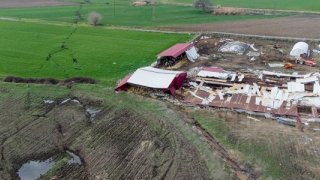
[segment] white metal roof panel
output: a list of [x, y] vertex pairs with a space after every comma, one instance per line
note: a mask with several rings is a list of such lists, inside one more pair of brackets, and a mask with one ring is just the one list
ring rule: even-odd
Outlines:
[[210, 71], [202, 70], [197, 74], [197, 76], [202, 77], [212, 77], [222, 79], [227, 79], [229, 74], [227, 73], [214, 72]]
[[172, 71], [159, 69], [151, 67], [144, 67], [135, 71], [132, 76], [128, 79], [127, 83], [148, 87], [162, 89], [168, 88], [176, 76], [176, 75], [184, 72], [180, 71]]

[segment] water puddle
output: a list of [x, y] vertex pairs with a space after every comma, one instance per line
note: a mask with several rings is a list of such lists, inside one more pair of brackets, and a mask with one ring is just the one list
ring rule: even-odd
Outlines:
[[33, 180], [37, 179], [42, 175], [48, 172], [55, 164], [55, 163], [53, 160], [53, 158], [50, 158], [44, 161], [30, 161], [22, 165], [23, 166], [19, 169], [18, 174], [21, 180]]
[[91, 107], [87, 107], [89, 108], [86, 108], [86, 112], [87, 112], [90, 118], [90, 122], [91, 120], [93, 122], [98, 114], [99, 113], [103, 110]]
[[[52, 157], [48, 159], [43, 161], [37, 160], [35, 160], [29, 161], [21, 166], [17, 173], [21, 180], [35, 180], [41, 177], [41, 175], [44, 175], [53, 168], [60, 163], [58, 159]], [[68, 160], [66, 163], [66, 164], [71, 165], [82, 165], [82, 162], [80, 157], [74, 153], [70, 151], [67, 150], [63, 156], [68, 158]]]

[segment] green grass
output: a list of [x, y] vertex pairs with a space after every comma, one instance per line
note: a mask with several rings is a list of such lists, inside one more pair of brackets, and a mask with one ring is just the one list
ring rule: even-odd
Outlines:
[[[95, 11], [101, 14], [103, 18], [101, 23], [106, 26], [114, 25], [115, 26], [123, 26], [146, 27], [165, 26], [181, 24], [192, 24], [211, 23], [249, 19], [271, 18], [276, 16], [264, 16], [260, 15], [254, 16], [247, 15], [233, 16], [216, 16], [205, 13], [192, 7], [172, 5], [159, 4], [152, 6], [135, 7], [130, 5], [132, 1], [125, 0], [120, 1], [116, 1], [116, 5], [113, 7], [113, 1], [109, 1], [109, 4], [103, 3], [95, 3], [83, 5], [80, 11], [83, 18], [82, 22], [87, 24], [87, 17], [90, 12]], [[75, 13], [79, 8], [79, 6], [66, 6], [62, 7], [44, 7], [20, 8], [0, 9], [0, 17], [7, 17], [26, 18], [39, 19], [51, 21], [74, 22], [75, 17]]]
[[[211, 0], [214, 4], [215, 5], [227, 6], [236, 7], [259, 8], [270, 9], [277, 9], [292, 10], [313, 11], [320, 11], [320, 1], [318, 0], [309, 0], [307, 1], [293, 0], [245, 0]], [[160, 0], [161, 2], [172, 3], [186, 3], [190, 4], [194, 2], [194, 0]]]
[[[52, 56], [51, 60], [45, 60], [49, 52], [60, 48], [62, 42], [73, 29], [71, 26], [65, 26], [47, 25], [31, 23], [13, 22], [0, 21], [0, 32], [1, 36], [0, 51], [0, 76], [4, 76], [11, 75], [25, 77], [51, 77], [60, 79], [75, 76], [83, 76], [92, 77], [104, 81], [109, 81], [113, 82], [128, 73], [139, 67], [151, 64], [155, 60], [155, 56], [164, 49], [178, 42], [184, 42], [189, 40], [193, 36], [182, 34], [169, 34], [119, 30], [112, 30], [100, 28], [81, 27], [67, 40], [66, 47], [70, 48]], [[74, 63], [70, 54], [77, 58], [78, 63]]]
[[[223, 147], [227, 147], [229, 149], [235, 150], [241, 153], [241, 158], [247, 162], [262, 167], [264, 172], [262, 178], [263, 179], [280, 179], [285, 178], [286, 173], [281, 166], [281, 159], [287, 159], [288, 164], [291, 163], [290, 158], [286, 153], [282, 154], [274, 153], [274, 149], [267, 143], [254, 141], [242, 138], [237, 138], [231, 133], [229, 128], [225, 121], [216, 117], [215, 115], [209, 113], [204, 115], [198, 112], [194, 112], [194, 117], [201, 126], [207, 130], [211, 134], [216, 138]], [[283, 148], [282, 146], [278, 146], [279, 149]]]

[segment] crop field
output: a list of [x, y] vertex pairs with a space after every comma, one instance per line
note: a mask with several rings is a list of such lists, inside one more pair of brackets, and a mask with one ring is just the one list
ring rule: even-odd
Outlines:
[[[320, 11], [320, 1], [316, 0], [301, 1], [297, 0], [280, 0], [282, 1], [276, 0], [212, 0], [212, 2], [216, 5], [235, 7], [257, 8], [272, 9], [296, 10], [303, 11]], [[173, 3], [189, 3], [189, 4], [193, 3], [193, 0], [161, 0], [162, 2]]]
[[[115, 5], [110, 1], [102, 3], [95, 1], [90, 4], [83, 4], [80, 9], [79, 5], [72, 6], [52, 7], [42, 7], [20, 8], [0, 9], [0, 17], [9, 17], [38, 19], [52, 21], [59, 21], [73, 23], [76, 18], [80, 18], [80, 22], [87, 23], [87, 17], [90, 12], [95, 11], [102, 15], [102, 25], [107, 26], [123, 26], [146, 27], [164, 26], [180, 24], [188, 24], [211, 23], [230, 21], [238, 21], [248, 19], [256, 19], [278, 17], [276, 16], [250, 15], [228, 16], [215, 16], [205, 13], [190, 6], [183, 6], [164, 4], [158, 4], [150, 6], [138, 6], [140, 7], [131, 6], [132, 1], [125, 0], [123, 1], [117, 1]], [[78, 10], [80, 17], [76, 17], [76, 13]]]
[[45, 25], [30, 23], [12, 22], [0, 21], [0, 31], [1, 35], [0, 52], [0, 76], [11, 75], [25, 77], [46, 77], [63, 78], [75, 76], [87, 76], [105, 81], [114, 81], [138, 67], [151, 64], [155, 59], [157, 53], [177, 42], [184, 42], [192, 37], [188, 35], [178, 34], [167, 34], [117, 30], [109, 30], [101, 28], [88, 28], [84, 27], [78, 28], [74, 31], [74, 27], [68, 26]]

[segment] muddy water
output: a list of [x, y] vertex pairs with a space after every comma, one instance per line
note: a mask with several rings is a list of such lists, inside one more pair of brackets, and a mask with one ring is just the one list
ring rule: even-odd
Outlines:
[[55, 164], [55, 163], [53, 160], [53, 158], [50, 158], [44, 161], [30, 161], [22, 165], [23, 166], [19, 169], [18, 174], [21, 180], [33, 180], [37, 179], [42, 175], [49, 171]]
[[[21, 180], [35, 180], [39, 178], [40, 176], [45, 174], [51, 169], [55, 166], [56, 163], [52, 157], [44, 161], [29, 161], [21, 166], [17, 173]], [[71, 164], [80, 165], [82, 164], [81, 158], [77, 155], [72, 152], [67, 150], [65, 156], [70, 156], [70, 158], [67, 162], [68, 165], [73, 165]]]
[[103, 110], [92, 107], [89, 107], [85, 109], [87, 110], [86, 111], [90, 117], [90, 121], [93, 122], [98, 114]]

